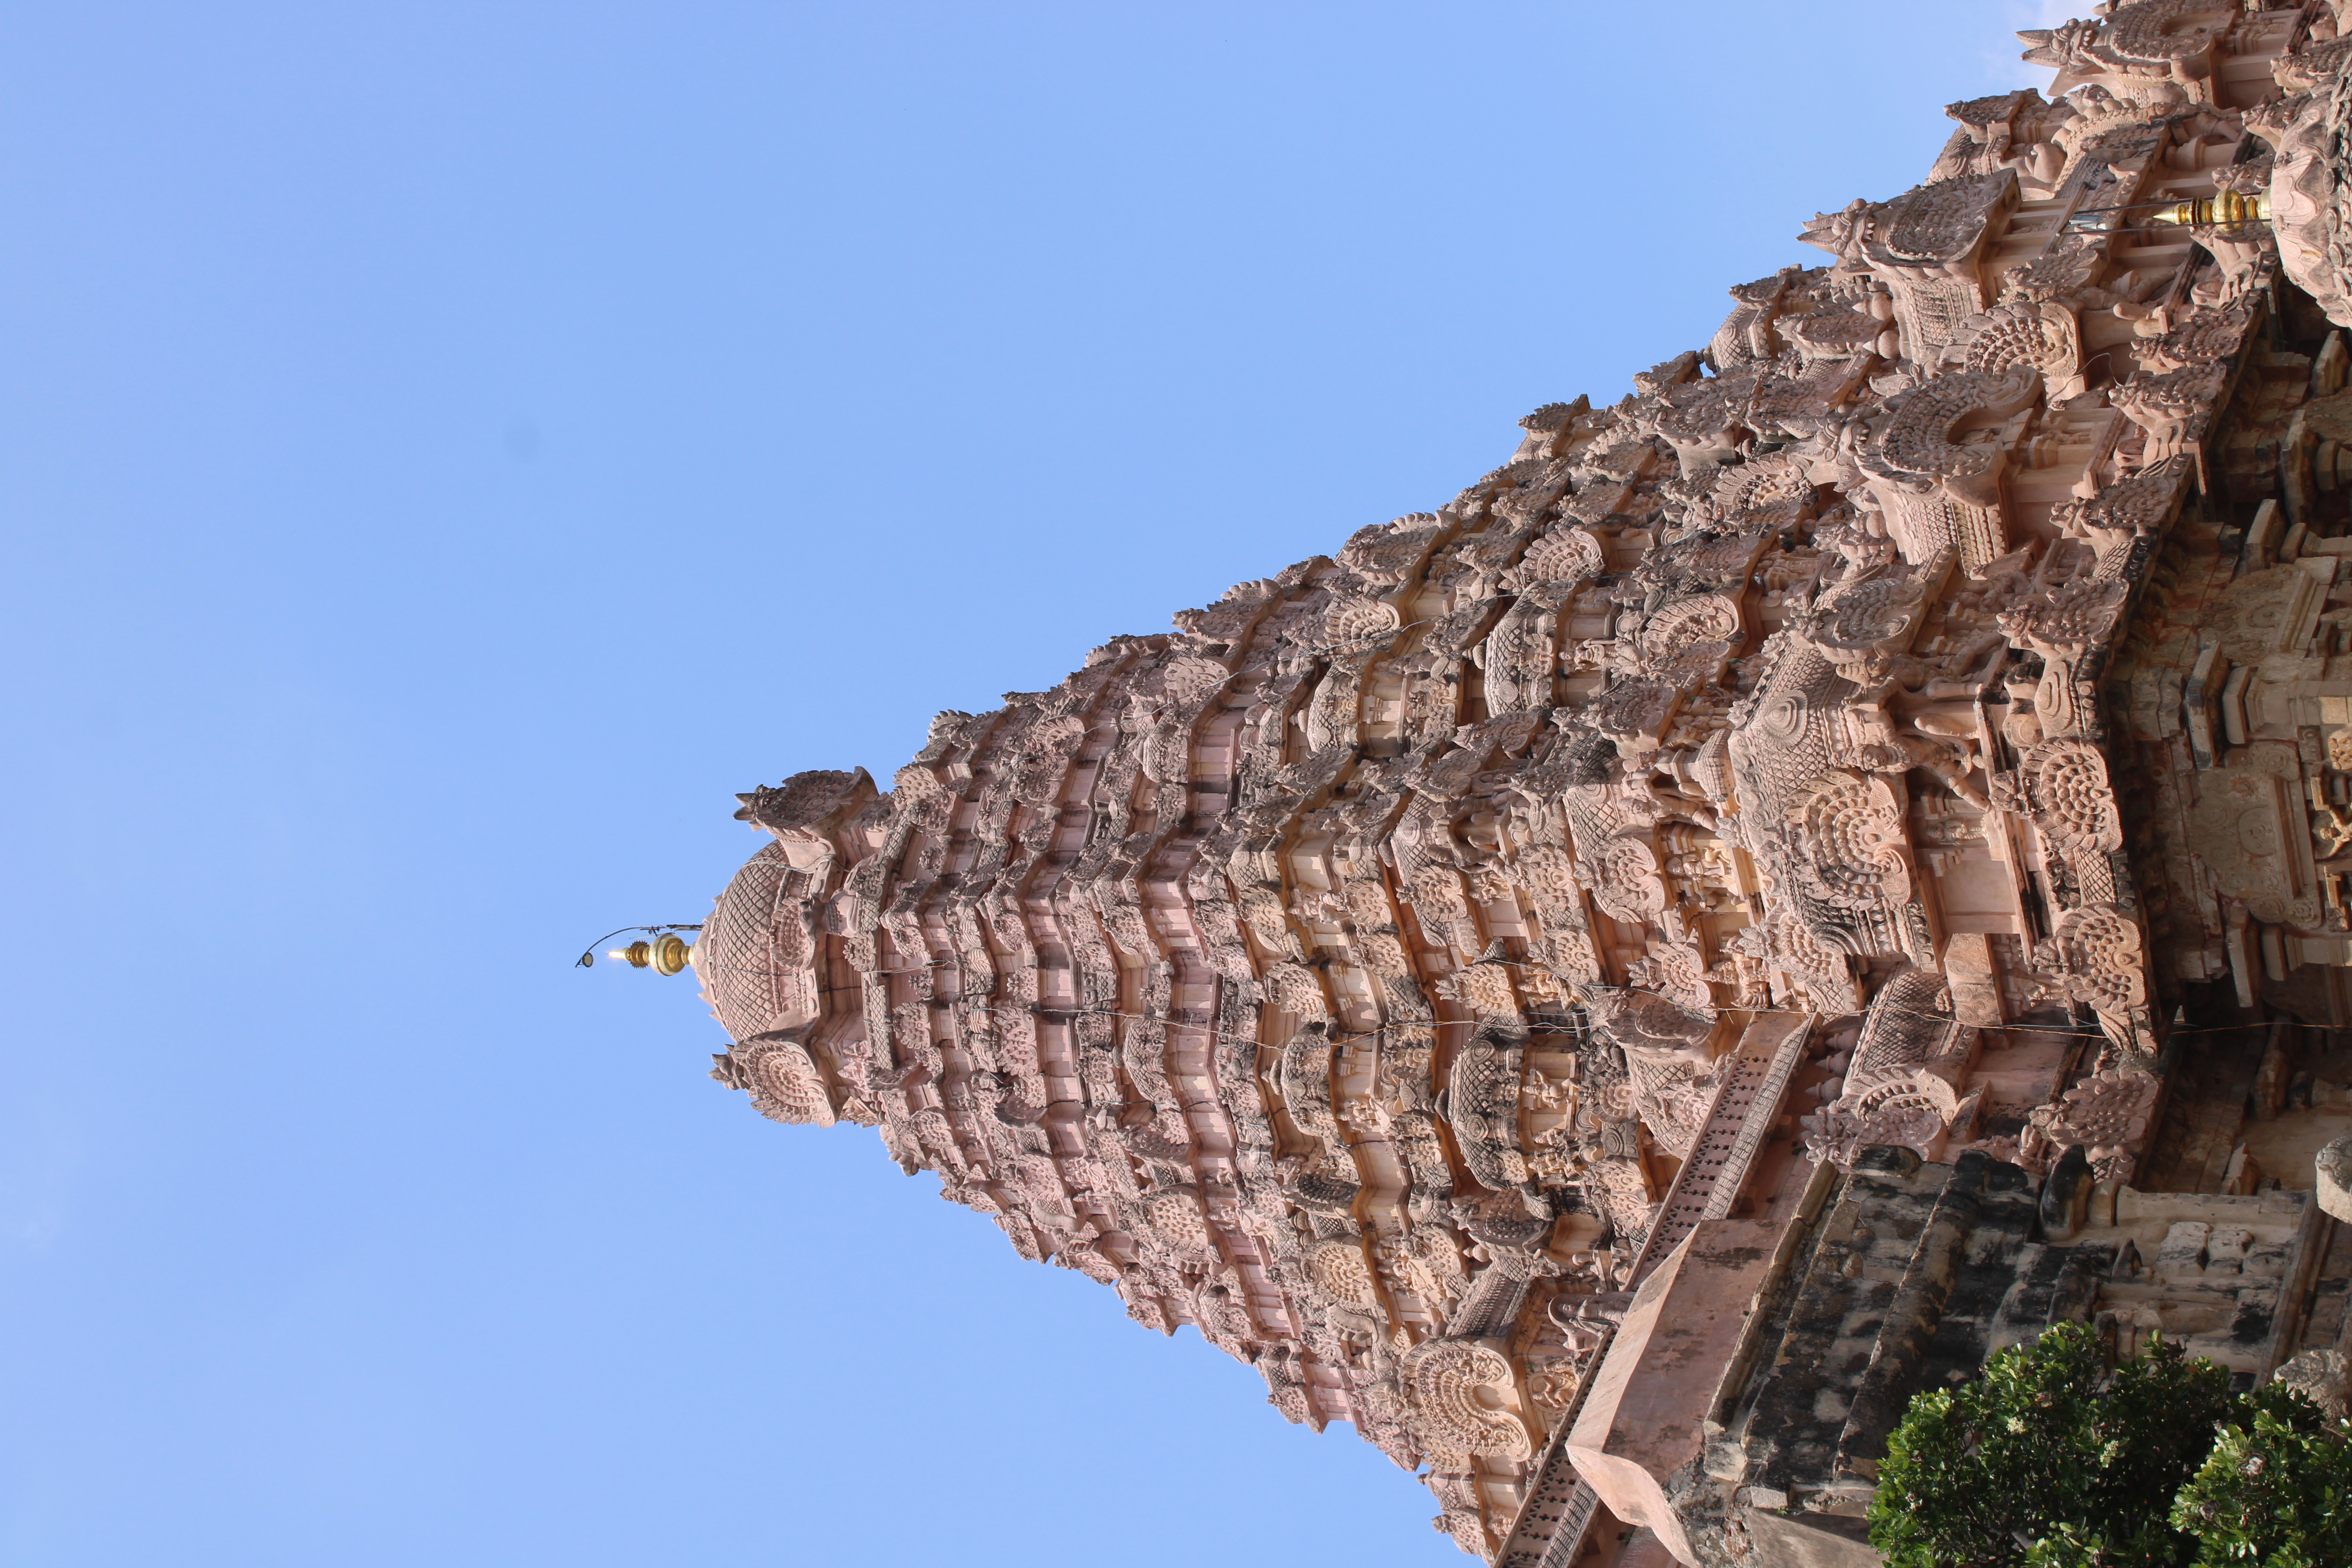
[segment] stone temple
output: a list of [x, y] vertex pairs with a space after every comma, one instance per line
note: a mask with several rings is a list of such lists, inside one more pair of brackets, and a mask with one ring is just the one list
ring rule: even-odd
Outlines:
[[[2251, 10], [2198, 0], [2133, 0], [2025, 39], [2050, 85], [1950, 106], [1957, 128], [1912, 190], [1812, 219], [1822, 264], [1738, 284], [1713, 339], [1635, 375], [1630, 397], [1538, 407], [1504, 462], [1439, 509], [1364, 527], [1321, 555], [1096, 649], [1064, 682], [983, 714], [945, 713], [886, 791], [861, 771], [806, 773], [740, 798], [765, 843], [726, 888], [692, 946], [704, 995], [732, 1042], [713, 1074], [781, 1122], [862, 1125], [1034, 1260], [1089, 1275], [1150, 1330], [1189, 1326], [1260, 1372], [1282, 1417], [1351, 1426], [1423, 1482], [1462, 1549], [1507, 1568], [1874, 1563], [1859, 1518], [1906, 1401], [2062, 1318], [2087, 1321], [2122, 1355], [2159, 1330], [2242, 1376], [2323, 1379], [2346, 1329], [2352, 1245], [2330, 1141], [2352, 1127], [2352, 227], [2345, 225], [2352, 0]], [[674, 970], [686, 956], [669, 938], [633, 956]]]

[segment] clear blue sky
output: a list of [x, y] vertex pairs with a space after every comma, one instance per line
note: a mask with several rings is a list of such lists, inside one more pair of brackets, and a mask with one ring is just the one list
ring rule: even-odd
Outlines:
[[721, 4], [15, 5], [0, 8], [0, 511], [5, 530], [5, 1084], [0, 1084], [0, 1560], [22, 1568], [826, 1563], [1459, 1564], [1424, 1492], [1363, 1443], [1284, 1425], [1254, 1374], [1198, 1341], [1150, 1336], [1078, 1275], [1021, 1264], [993, 1228], [890, 1166], [871, 1132], [772, 1127], [702, 1075], [721, 1037], [683, 983], [570, 962], [611, 926], [698, 918], [754, 840], [730, 796], [804, 767], [902, 763], [936, 711], [1050, 685], [1096, 645], [1451, 494], [1509, 452], [1517, 416], [1550, 398], [1621, 396], [1631, 373], [1706, 340], [1735, 284], [1815, 257], [1790, 238], [1809, 214], [1916, 182], [1947, 134], [1943, 102], [2020, 83], [2011, 4]]

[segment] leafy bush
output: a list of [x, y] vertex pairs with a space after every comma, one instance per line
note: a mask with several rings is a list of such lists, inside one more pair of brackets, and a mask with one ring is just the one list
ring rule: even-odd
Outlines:
[[2352, 1562], [2352, 1423], [2321, 1421], [2314, 1406], [2273, 1384], [2261, 1391], [2255, 1405], [2248, 1421], [2222, 1428], [2207, 1460], [2176, 1500], [2171, 1518], [2176, 1530], [2196, 1533], [2201, 1543], [2194, 1568], [2323, 1568]]
[[2069, 1568], [2100, 1562], [2189, 1568], [2199, 1553], [2198, 1538], [2172, 1523], [2171, 1502], [2212, 1449], [2217, 1426], [2237, 1411], [2226, 1371], [2160, 1341], [2108, 1376], [2099, 1342], [2079, 1323], [2053, 1327], [2036, 1342], [1997, 1352], [1977, 1381], [1917, 1395], [1890, 1441], [1869, 1515], [1872, 1541], [1894, 1568]]
[[2142, 1356], [2106, 1373], [2100, 1345], [2082, 1325], [2069, 1323], [1992, 1357], [1978, 1381], [1917, 1395], [1891, 1439], [1869, 1515], [1872, 1539], [1893, 1568], [2314, 1568], [2352, 1563], [2352, 1421], [2329, 1421], [2302, 1393], [2277, 1383], [2233, 1395], [2226, 1371], [2156, 1337]]
[[2081, 1324], [2053, 1327], [2036, 1342], [1997, 1352], [1976, 1382], [1916, 1395], [1891, 1440], [1869, 1516], [1872, 1540], [1894, 1568], [2316, 1568], [2352, 1563], [2352, 1421], [2329, 1421], [2301, 1392], [2278, 1383], [2233, 1395], [2226, 1371], [2156, 1337], [2143, 1355], [2106, 1373], [2100, 1345]]

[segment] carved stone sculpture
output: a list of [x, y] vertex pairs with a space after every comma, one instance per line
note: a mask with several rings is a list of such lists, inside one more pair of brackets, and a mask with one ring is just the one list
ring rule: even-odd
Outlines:
[[[1443, 1531], [1497, 1563], [1562, 1564], [1604, 1506], [1694, 1561], [1748, 1563], [1770, 1532], [1848, 1517], [1918, 1355], [1885, 1350], [1865, 1290], [1921, 1268], [1888, 1215], [1955, 1192], [1986, 1237], [1967, 1268], [2018, 1268], [2023, 1294], [1953, 1341], [1983, 1352], [2039, 1311], [2107, 1312], [2126, 1338], [2189, 1311], [2173, 1296], [2296, 1234], [2237, 1164], [2209, 1178], [2250, 1215], [2174, 1248], [2140, 1286], [2116, 1271], [2166, 1115], [2211, 1035], [2189, 1014], [2352, 1025], [2352, 462], [2340, 339], [2352, 274], [2339, 250], [2347, 59], [2325, 5], [2265, 11], [2135, 0], [2026, 38], [2053, 86], [1953, 106], [1958, 130], [1919, 187], [1812, 220], [1827, 264], [1737, 286], [1715, 336], [1638, 375], [1622, 401], [1547, 403], [1495, 468], [1454, 497], [1176, 616], [1173, 632], [1112, 637], [1063, 681], [981, 714], [949, 712], [885, 791], [860, 771], [808, 773], [738, 798], [768, 840], [720, 895], [694, 950], [705, 997], [732, 1043], [711, 1075], [781, 1122], [875, 1127], [892, 1158], [999, 1226], [1023, 1256], [1084, 1272], [1163, 1333], [1186, 1324], [1258, 1369], [1286, 1418], [1348, 1422], [1432, 1487]], [[1778, 1302], [1795, 1351], [1748, 1364], [1738, 1430], [1706, 1436], [1673, 1366], [1713, 1399], [1750, 1301]], [[1856, 1344], [1847, 1385], [1815, 1398], [1787, 1367]], [[2098, 1278], [2038, 1252], [2078, 1233], [2111, 1238]], [[2268, 159], [2272, 217], [2212, 218]], [[2319, 1203], [2348, 1219], [2339, 1142], [2319, 1160]], [[2263, 1372], [2284, 1340], [2231, 1352]]]

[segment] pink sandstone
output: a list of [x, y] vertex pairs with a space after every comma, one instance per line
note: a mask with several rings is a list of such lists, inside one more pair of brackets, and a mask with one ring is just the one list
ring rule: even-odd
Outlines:
[[2320, 0], [2267, 10], [2133, 0], [2026, 39], [2053, 84], [1951, 106], [1958, 128], [1915, 189], [1808, 224], [1826, 263], [1740, 284], [1713, 340], [1636, 375], [1631, 397], [1539, 407], [1505, 462], [1452, 499], [1177, 616], [1173, 632], [1112, 638], [1062, 683], [984, 714], [946, 713], [885, 792], [862, 772], [804, 773], [740, 798], [767, 843], [725, 889], [694, 947], [703, 993], [731, 1042], [713, 1074], [778, 1121], [864, 1126], [1031, 1258], [1098, 1279], [1148, 1328], [1189, 1326], [1257, 1369], [1285, 1418], [1347, 1423], [1425, 1481], [1464, 1550], [1507, 1564], [1870, 1561], [1855, 1524], [1889, 1421], [1956, 1342], [1972, 1358], [2062, 1315], [2095, 1317], [2125, 1352], [2160, 1328], [2263, 1376], [2300, 1346], [2332, 1347], [2347, 1277], [2301, 1168], [2262, 1171], [2240, 1132], [2247, 1118], [2347, 1114], [2325, 1089], [2352, 1005], [2352, 400], [2333, 230], [2352, 43]]

